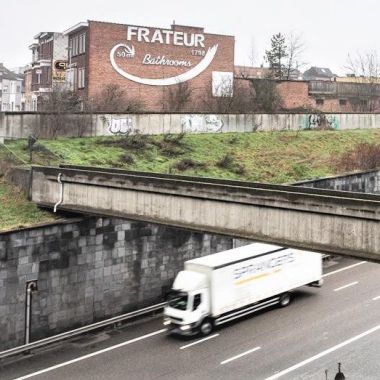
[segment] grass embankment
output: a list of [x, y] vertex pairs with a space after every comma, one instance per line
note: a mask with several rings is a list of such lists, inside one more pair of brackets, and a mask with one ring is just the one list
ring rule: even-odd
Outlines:
[[[149, 137], [140, 135], [121, 137], [79, 138], [48, 140], [41, 140], [34, 146], [33, 157], [33, 164], [48, 165], [57, 165], [61, 163], [92, 166], [114, 167], [132, 170], [224, 178], [274, 183], [286, 183], [338, 174], [342, 174], [344, 170], [342, 162], [348, 161], [349, 170], [362, 169], [354, 165], [359, 161], [357, 154], [347, 155], [349, 151], [360, 151], [363, 143], [380, 144], [380, 130], [354, 130], [352, 131], [310, 131], [296, 132], [229, 134], [170, 135]], [[0, 178], [0, 230], [53, 220], [53, 216], [40, 210], [33, 204], [28, 202], [20, 192]], [[29, 153], [26, 140], [15, 140], [7, 143], [8, 150], [0, 150], [0, 160], [8, 160], [10, 156], [17, 156], [17, 162], [29, 162]], [[379, 159], [378, 147], [369, 157]]]
[[41, 211], [36, 205], [26, 200], [24, 195], [15, 187], [5, 182], [4, 178], [0, 178], [0, 232], [12, 228], [19, 228], [24, 227], [38, 223], [46, 222], [54, 220], [54, 217], [49, 213]]
[[[40, 140], [35, 147], [33, 163], [43, 165], [64, 163], [93, 166], [114, 167], [132, 170], [203, 176], [275, 183], [285, 183], [337, 174], [341, 172], [341, 161], [344, 153], [363, 143], [380, 143], [380, 130], [352, 130], [350, 131], [327, 131], [275, 132], [216, 134], [205, 134], [178, 136], [138, 136], [58, 139], [54, 140]], [[29, 160], [26, 140], [8, 142], [10, 148], [25, 161]]]

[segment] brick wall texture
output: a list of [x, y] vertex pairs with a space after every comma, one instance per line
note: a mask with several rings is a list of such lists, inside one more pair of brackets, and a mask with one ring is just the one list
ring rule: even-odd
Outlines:
[[63, 224], [56, 224], [43, 227], [0, 234], [0, 351], [24, 343], [26, 287], [27, 281], [38, 280], [38, 291], [32, 295], [32, 316], [31, 341], [35, 340], [162, 301], [164, 292], [169, 289], [176, 274], [182, 269], [185, 260], [232, 248], [232, 238], [190, 232], [157, 225], [114, 219], [91, 218], [81, 221]]
[[[119, 85], [126, 90], [129, 99], [139, 99], [145, 106], [144, 111], [162, 111], [167, 97], [167, 92], [172, 86], [155, 86], [140, 84], [125, 78], [115, 71], [110, 62], [110, 51], [117, 44], [124, 43], [130, 46], [134, 46], [136, 54], [134, 58], [116, 58], [118, 65], [124, 70], [131, 74], [145, 78], [165, 78], [174, 76], [188, 71], [190, 67], [181, 67], [158, 65], [145, 65], [141, 63], [146, 54], [156, 57], [165, 55], [166, 59], [191, 61], [193, 67], [200, 62], [203, 57], [191, 54], [194, 49], [207, 52], [208, 48], [217, 44], [218, 48], [215, 57], [207, 69], [197, 76], [187, 82], [191, 89], [192, 100], [190, 104], [192, 109], [202, 109], [202, 97], [204, 93], [211, 94], [211, 79], [213, 71], [234, 72], [234, 37], [207, 33], [203, 33], [203, 28], [198, 28], [174, 26], [172, 30], [190, 33], [198, 33], [203, 34], [205, 47], [194, 47], [180, 46], [172, 44], [150, 43], [143, 41], [139, 41], [133, 36], [131, 41], [127, 41], [127, 25], [90, 21], [87, 34], [88, 73], [87, 75], [88, 85], [87, 89], [89, 98], [97, 98], [106, 85], [110, 84]], [[156, 28], [150, 28], [152, 36]]]

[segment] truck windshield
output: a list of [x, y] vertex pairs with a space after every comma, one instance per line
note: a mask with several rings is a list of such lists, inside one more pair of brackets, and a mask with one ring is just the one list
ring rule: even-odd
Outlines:
[[169, 306], [173, 308], [181, 310], [185, 310], [187, 309], [188, 301], [188, 294], [184, 293], [174, 293], [176, 294], [172, 294], [169, 299]]

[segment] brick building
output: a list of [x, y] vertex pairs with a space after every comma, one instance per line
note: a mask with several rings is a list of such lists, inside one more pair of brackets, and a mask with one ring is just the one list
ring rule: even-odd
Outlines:
[[[62, 33], [45, 32], [35, 35], [36, 42], [30, 46], [33, 57], [31, 66], [25, 73], [25, 109], [36, 111], [40, 99], [51, 92], [57, 86], [68, 88], [79, 94], [82, 99], [104, 111], [135, 111], [196, 112], [201, 111], [218, 113], [264, 111], [254, 104], [257, 90], [252, 87], [252, 82], [270, 77], [270, 68], [234, 66], [234, 48], [235, 40], [233, 36], [205, 33], [204, 28], [172, 24], [169, 29], [93, 21], [86, 21], [75, 25]], [[278, 110], [289, 111], [314, 110], [324, 112], [371, 112], [380, 110], [380, 85], [377, 81], [347, 78], [341, 81], [329, 69], [313, 67], [306, 72], [303, 80], [298, 80], [301, 76], [298, 71], [293, 72], [291, 80], [273, 80], [281, 102]], [[118, 87], [119, 110], [107, 100], [107, 88], [114, 89], [108, 93], [116, 93]], [[138, 103], [138, 107], [129, 107], [133, 103]], [[109, 103], [109, 109], [101, 108]]]
[[188, 105], [189, 109], [202, 109], [205, 94], [216, 96], [225, 95], [227, 89], [231, 90], [233, 83], [234, 61], [234, 37], [230, 36], [207, 33], [200, 27], [173, 25], [168, 29], [92, 21], [79, 23], [65, 31], [64, 35], [68, 36], [69, 54], [69, 68], [67, 72], [67, 79], [71, 88], [89, 100], [102, 98], [102, 92], [107, 85], [116, 85], [124, 89], [129, 99], [142, 101], [144, 111], [160, 111], [170, 108], [170, 91], [184, 89], [189, 92], [190, 98]]
[[363, 83], [315, 80], [317, 81], [278, 81], [277, 85], [277, 89], [282, 102], [282, 108], [287, 111], [298, 110], [315, 110], [323, 112], [378, 112], [380, 109], [380, 83]]
[[28, 47], [32, 52], [32, 60], [31, 67], [26, 72], [28, 79], [25, 84], [26, 102], [26, 110], [35, 112], [38, 108], [39, 99], [46, 94], [50, 93], [54, 87], [64, 85], [65, 81], [65, 72], [67, 61], [67, 37], [61, 33], [49, 32], [42, 32], [33, 37], [37, 41]]

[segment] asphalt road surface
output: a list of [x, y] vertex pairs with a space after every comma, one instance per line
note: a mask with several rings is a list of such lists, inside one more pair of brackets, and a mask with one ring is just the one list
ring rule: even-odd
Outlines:
[[286, 308], [275, 307], [219, 328], [206, 338], [195, 337], [190, 339], [178, 338], [168, 336], [163, 326], [161, 317], [147, 319], [120, 329], [91, 334], [36, 351], [32, 355], [16, 358], [0, 363], [0, 379], [66, 380], [71, 379], [96, 380], [133, 379], [243, 379], [266, 380], [278, 379], [297, 380], [325, 380], [325, 370], [328, 370], [328, 379], [333, 379], [337, 371], [337, 362], [341, 362], [343, 372], [348, 380], [380, 380], [380, 265], [343, 259], [325, 269], [324, 285], [321, 289], [305, 287], [295, 291], [292, 303]]

